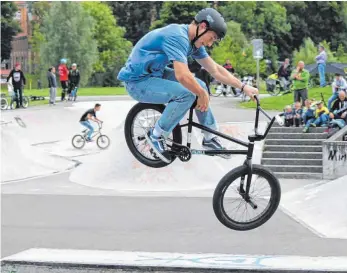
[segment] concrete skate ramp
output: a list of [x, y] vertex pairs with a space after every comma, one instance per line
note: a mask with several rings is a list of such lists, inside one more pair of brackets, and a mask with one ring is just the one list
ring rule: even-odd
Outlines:
[[337, 180], [313, 184], [297, 189], [287, 193], [282, 196], [281, 205], [287, 213], [291, 215], [295, 219], [302, 223], [322, 237], [333, 238], [347, 239], [347, 199], [346, 195], [347, 191], [347, 176], [343, 176]]
[[[5, 120], [14, 121], [16, 116], [20, 117], [26, 124], [25, 130], [19, 130], [17, 133], [28, 141], [28, 143], [47, 153], [65, 157], [72, 157], [83, 156], [101, 151], [96, 146], [95, 142], [87, 145], [82, 149], [78, 150], [73, 147], [71, 143], [73, 135], [78, 134], [85, 128], [78, 122], [82, 114], [88, 109], [93, 108], [96, 102], [91, 102], [79, 102], [74, 104], [70, 107], [51, 107], [49, 109], [38, 109], [34, 110], [28, 109], [24, 111], [10, 111], [2, 113]], [[102, 133], [107, 134], [119, 125], [125, 118], [130, 109], [136, 102], [132, 101], [106, 101], [101, 102], [102, 106], [101, 110], [97, 115], [100, 119], [104, 121]], [[92, 122], [93, 126], [97, 128], [96, 124]]]
[[1, 260], [2, 272], [27, 272], [44, 273], [48, 272], [55, 273], [76, 273], [78, 272], [99, 273], [134, 272], [132, 273], [145, 272], [170, 273], [174, 272], [189, 273], [198, 273], [236, 272], [240, 273], [279, 272], [285, 273], [294, 272], [320, 273], [321, 272], [346, 272], [347, 268], [347, 257], [342, 256], [334, 257], [281, 256], [271, 255], [238, 255], [207, 253], [191, 254], [183, 253], [142, 252], [103, 251], [97, 250], [50, 249], [37, 249], [33, 248], [5, 258]]
[[60, 157], [50, 155], [42, 151], [35, 147], [31, 146], [27, 139], [23, 137], [21, 131], [25, 132], [26, 128], [21, 128], [17, 123], [9, 123], [5, 125], [2, 125], [1, 130], [2, 147], [1, 154], [1, 181], [6, 182], [45, 175], [57, 173], [73, 168], [77, 163]]
[[[213, 157], [201, 155], [193, 155], [189, 162], [181, 162], [178, 158], [169, 166], [162, 168], [150, 168], [137, 161], [128, 149], [125, 140], [124, 135], [123, 124], [116, 128], [110, 135], [113, 140], [111, 147], [102, 153], [81, 158], [82, 164], [71, 172], [70, 179], [73, 182], [92, 187], [122, 191], [179, 191], [201, 189], [209, 189], [214, 188], [223, 176], [233, 168], [242, 164], [245, 159], [245, 155], [233, 155], [231, 159], [227, 160], [219, 157]], [[220, 124], [220, 130], [223, 132], [247, 141], [248, 134], [252, 133], [253, 123], [247, 123], [236, 123]], [[201, 149], [202, 136], [199, 130], [194, 129], [192, 139], [192, 148]], [[260, 163], [262, 147], [262, 142], [257, 142], [254, 153], [254, 158], [253, 163]], [[244, 147], [234, 143], [229, 142], [225, 142], [226, 146], [232, 149], [243, 149]], [[266, 123], [261, 123], [259, 128], [263, 131]], [[185, 143], [186, 127], [183, 131], [184, 144]]]

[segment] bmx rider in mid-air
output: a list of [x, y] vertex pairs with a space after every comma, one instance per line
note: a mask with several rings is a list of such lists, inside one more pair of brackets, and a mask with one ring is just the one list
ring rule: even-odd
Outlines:
[[[253, 94], [258, 94], [258, 89], [244, 84], [211, 58], [206, 51], [205, 46], [210, 47], [216, 42], [223, 39], [227, 31], [227, 26], [221, 14], [213, 8], [206, 8], [197, 13], [191, 24], [171, 24], [165, 27], [153, 30], [140, 39], [133, 49], [125, 65], [120, 71], [117, 78], [125, 83], [127, 91], [132, 98], [143, 103], [168, 104], [160, 118], [146, 136], [147, 142], [162, 161], [170, 163], [170, 156], [166, 147], [165, 140], [197, 99], [196, 113], [199, 123], [217, 131], [217, 123], [209, 106], [209, 97], [206, 84], [193, 76], [188, 67], [187, 57], [191, 56], [217, 80], [225, 84], [241, 89], [247, 95], [253, 98]], [[204, 136], [202, 144], [205, 149], [225, 149], [219, 139], [210, 133], [203, 131]], [[173, 61], [173, 70], [166, 66]], [[227, 155], [219, 155], [227, 158]]]

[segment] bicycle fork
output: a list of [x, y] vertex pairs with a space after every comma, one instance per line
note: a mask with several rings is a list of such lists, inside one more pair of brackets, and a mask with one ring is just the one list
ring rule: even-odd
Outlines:
[[239, 189], [239, 193], [242, 197], [253, 209], [257, 209], [258, 206], [251, 199], [249, 195], [250, 188], [252, 179], [252, 170], [253, 172], [252, 163], [252, 157], [254, 149], [254, 140], [256, 140], [252, 137], [249, 138], [250, 141], [248, 149], [247, 158], [244, 163], [247, 167], [247, 176], [246, 189], [244, 189], [245, 179], [245, 175], [241, 176], [241, 181]]

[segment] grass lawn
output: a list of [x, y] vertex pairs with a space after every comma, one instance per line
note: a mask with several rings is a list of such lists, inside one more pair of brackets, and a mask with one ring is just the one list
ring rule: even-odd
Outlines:
[[[122, 95], [126, 95], [127, 93], [124, 87], [103, 87], [85, 88], [83, 87], [78, 90], [78, 96], [107, 96]], [[48, 97], [49, 95], [49, 90], [48, 88], [39, 90], [40, 89], [35, 89], [29, 90], [28, 88], [24, 88], [24, 94], [27, 96], [33, 95], [38, 96], [44, 96]], [[57, 87], [57, 96], [60, 97], [61, 95], [61, 87]], [[3, 92], [5, 89], [7, 94], [7, 89], [4, 88]]]
[[[287, 105], [291, 105], [294, 101], [294, 93], [290, 93], [282, 96], [270, 97], [261, 99], [260, 103], [262, 108], [265, 110], [283, 110], [283, 108]], [[330, 86], [322, 88], [318, 87], [319, 88], [313, 88], [308, 90], [308, 98], [311, 99], [321, 100], [321, 93], [323, 93], [324, 99], [326, 104], [327, 104], [329, 97], [332, 95], [331, 86]], [[256, 108], [256, 106], [255, 102], [250, 101], [252, 102], [248, 102], [240, 103], [240, 106], [244, 108]]]

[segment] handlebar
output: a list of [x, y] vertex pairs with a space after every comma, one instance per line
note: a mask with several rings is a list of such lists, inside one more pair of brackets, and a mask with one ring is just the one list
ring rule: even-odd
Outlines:
[[[255, 125], [254, 129], [255, 133], [254, 140], [256, 141], [260, 141], [264, 139], [265, 139], [273, 124], [275, 120], [281, 125], [283, 125], [282, 118], [281, 120], [280, 115], [277, 115], [273, 117], [271, 117], [260, 107], [260, 103], [259, 99], [257, 95], [253, 95], [254, 98], [257, 104], [256, 113]], [[262, 112], [270, 121], [270, 122], [267, 127], [264, 134], [259, 134], [258, 130], [259, 118], [259, 112]]]

